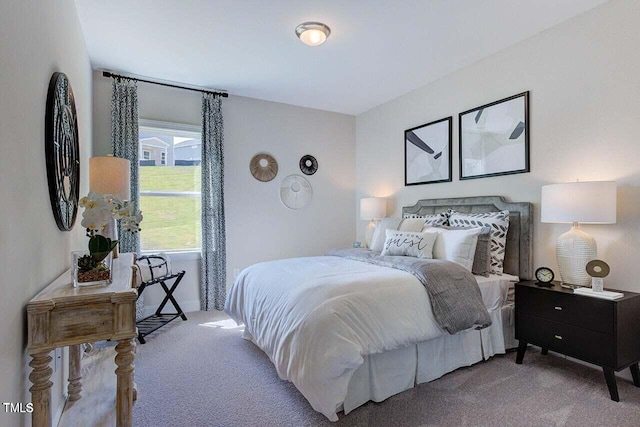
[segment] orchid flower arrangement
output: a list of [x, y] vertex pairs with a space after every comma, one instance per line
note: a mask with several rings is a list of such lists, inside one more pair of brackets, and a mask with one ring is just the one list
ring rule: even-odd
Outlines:
[[141, 210], [135, 211], [132, 205], [127, 202], [123, 201], [121, 197], [107, 194], [105, 195], [92, 192], [80, 199], [79, 206], [84, 208], [81, 224], [86, 230], [89, 241], [89, 255], [82, 257], [79, 261], [79, 267], [81, 271], [87, 271], [100, 266], [102, 262], [116, 246], [118, 242], [101, 235], [106, 225], [110, 224], [114, 220], [121, 220], [123, 230], [133, 233], [140, 232], [140, 223], [143, 218]]
[[110, 223], [112, 219], [122, 220], [123, 230], [135, 233], [141, 230], [139, 225], [143, 218], [141, 211], [134, 212], [133, 206], [128, 203], [123, 201], [121, 197], [112, 195], [104, 195], [92, 192], [86, 196], [79, 200], [79, 206], [84, 208], [83, 217], [81, 224], [87, 231], [87, 236], [91, 237], [102, 232], [105, 226]]

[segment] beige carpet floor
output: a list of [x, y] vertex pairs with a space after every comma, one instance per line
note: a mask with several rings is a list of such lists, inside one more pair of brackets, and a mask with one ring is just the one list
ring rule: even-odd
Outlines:
[[241, 338], [241, 330], [221, 312], [195, 312], [187, 314], [189, 321], [179, 320], [148, 337], [146, 345], [138, 345], [135, 376], [138, 389], [138, 399], [134, 408], [134, 426], [322, 426], [605, 426], [640, 426], [640, 390], [629, 381], [618, 379], [621, 402], [610, 401], [602, 372], [553, 355], [543, 356], [533, 348], [529, 349], [523, 365], [515, 365], [515, 353], [495, 357], [486, 362], [458, 370], [430, 383], [423, 384], [379, 403], [370, 402], [347, 415], [339, 414], [340, 420], [332, 424], [313, 409], [292, 384], [280, 380], [267, 356], [251, 343]]

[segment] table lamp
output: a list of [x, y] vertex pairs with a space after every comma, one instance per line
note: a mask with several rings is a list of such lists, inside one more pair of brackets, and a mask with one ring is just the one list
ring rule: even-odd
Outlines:
[[[120, 196], [123, 200], [130, 200], [130, 161], [126, 159], [110, 156], [101, 156], [89, 158], [89, 186], [91, 191], [100, 194], [108, 194]], [[118, 240], [118, 234], [116, 220], [112, 219], [104, 228], [102, 235], [113, 240]], [[117, 258], [117, 249], [114, 249], [114, 258]]]
[[616, 182], [604, 181], [600, 182], [581, 182], [554, 184], [542, 186], [541, 203], [541, 223], [572, 223], [572, 229], [559, 236], [557, 241], [556, 252], [557, 261], [563, 286], [568, 288], [590, 286], [591, 278], [586, 271], [586, 264], [597, 257], [597, 246], [594, 238], [580, 228], [580, 223], [589, 224], [612, 224], [616, 222]]
[[386, 199], [373, 197], [374, 198], [362, 198], [360, 201], [360, 216], [362, 220], [369, 220], [365, 234], [365, 240], [368, 248], [371, 246], [371, 242], [375, 228], [375, 220], [383, 218], [386, 216]]

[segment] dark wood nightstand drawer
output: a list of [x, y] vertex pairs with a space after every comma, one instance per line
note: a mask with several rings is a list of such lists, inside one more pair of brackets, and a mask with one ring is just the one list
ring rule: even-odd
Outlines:
[[606, 334], [566, 324], [543, 319], [520, 312], [516, 314], [516, 338], [528, 342], [589, 362], [603, 366], [613, 367], [615, 363], [613, 351], [613, 336]]
[[614, 333], [614, 304], [610, 301], [580, 296], [568, 293], [553, 292], [545, 289], [537, 289], [532, 287], [516, 286], [516, 312], [532, 315], [544, 319], [556, 322], [563, 323], [611, 335]]

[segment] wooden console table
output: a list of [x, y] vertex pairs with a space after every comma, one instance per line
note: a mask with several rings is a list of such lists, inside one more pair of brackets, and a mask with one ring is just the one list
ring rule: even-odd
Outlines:
[[113, 280], [111, 285], [73, 288], [71, 272], [67, 271], [33, 298], [27, 305], [28, 329], [28, 352], [32, 359], [29, 365], [33, 368], [29, 378], [34, 385], [30, 388], [33, 404], [32, 421], [33, 427], [48, 427], [52, 425], [50, 402], [51, 398], [52, 374], [50, 352], [59, 347], [70, 346], [69, 401], [73, 402], [81, 398], [80, 344], [110, 339], [118, 342], [115, 359], [117, 380], [116, 403], [116, 426], [121, 427], [132, 427], [132, 413], [134, 397], [134, 355], [136, 331], [135, 320], [136, 291], [134, 274], [135, 254], [125, 253], [113, 261]]

